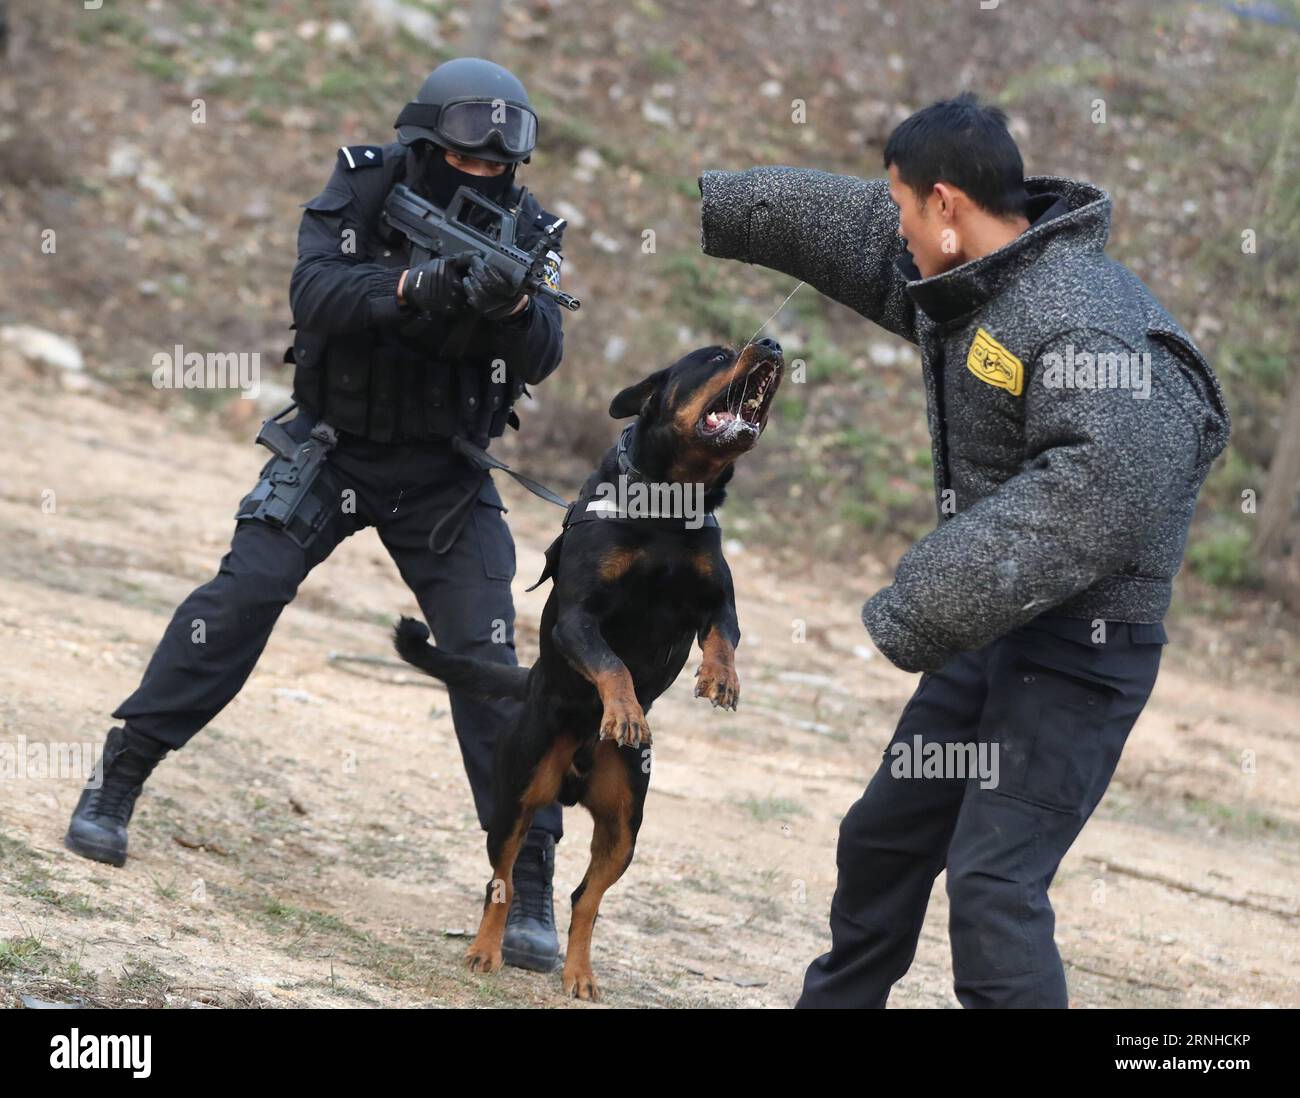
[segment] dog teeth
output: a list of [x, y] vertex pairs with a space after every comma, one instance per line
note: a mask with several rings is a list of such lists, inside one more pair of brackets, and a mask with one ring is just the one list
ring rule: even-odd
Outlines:
[[734, 414], [729, 411], [723, 411], [721, 412], [711, 412], [706, 415], [705, 420], [706, 426], [712, 430], [728, 423], [736, 418]]

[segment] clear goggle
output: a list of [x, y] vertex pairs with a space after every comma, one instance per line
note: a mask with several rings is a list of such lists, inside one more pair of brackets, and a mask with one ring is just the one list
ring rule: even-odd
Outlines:
[[534, 149], [537, 135], [537, 119], [532, 110], [519, 104], [500, 100], [456, 100], [443, 106], [431, 128], [447, 145], [473, 150], [496, 145], [501, 152], [514, 157], [524, 157]]

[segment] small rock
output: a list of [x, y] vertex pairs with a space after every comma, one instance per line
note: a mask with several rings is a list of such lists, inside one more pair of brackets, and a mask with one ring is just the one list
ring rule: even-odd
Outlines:
[[245, 219], [252, 221], [264, 221], [270, 216], [272, 211], [270, 205], [263, 196], [259, 195], [249, 200], [242, 209], [242, 214]]
[[136, 175], [140, 169], [141, 158], [139, 148], [131, 143], [115, 143], [111, 146], [107, 169], [110, 177], [117, 178], [130, 177]]
[[340, 20], [334, 20], [327, 26], [325, 36], [327, 45], [337, 48], [349, 47], [355, 44], [356, 38], [355, 33], [350, 25]]
[[625, 338], [616, 334], [611, 336], [607, 339], [604, 349], [604, 357], [607, 362], [614, 363], [621, 359], [626, 349], [627, 342]]
[[363, 0], [362, 7], [373, 21], [384, 30], [403, 30], [430, 46], [440, 45], [442, 41], [436, 17], [429, 12], [397, 0]]
[[304, 107], [295, 105], [281, 113], [280, 119], [282, 127], [291, 130], [309, 130], [315, 125], [315, 116], [313, 112]]
[[898, 362], [898, 348], [892, 344], [883, 342], [873, 342], [868, 347], [868, 356], [873, 364], [882, 367], [892, 367]]
[[185, 37], [169, 27], [155, 25], [149, 28], [147, 37], [150, 43], [165, 50], [174, 50], [185, 44]]
[[623, 243], [605, 233], [598, 230], [591, 234], [591, 240], [592, 244], [601, 250], [609, 254], [614, 254], [623, 250]]
[[561, 200], [554, 203], [553, 209], [555, 214], [566, 219], [575, 228], [582, 228], [586, 222], [586, 218], [582, 211], [567, 201]]
[[176, 206], [176, 201], [174, 189], [168, 181], [150, 171], [140, 173], [137, 180], [141, 188], [151, 195], [162, 205], [169, 208]]
[[20, 325], [0, 328], [0, 343], [31, 364], [53, 368], [69, 374], [84, 371], [84, 360], [78, 346], [70, 340], [47, 330], [28, 325]]
[[653, 124], [672, 128], [676, 123], [672, 112], [649, 99], [645, 99], [642, 103], [642, 115], [645, 120]]
[[62, 377], [63, 388], [70, 392], [88, 392], [92, 390], [101, 388], [100, 384], [89, 375], [81, 373], [65, 373]]
[[600, 155], [594, 148], [583, 148], [575, 158], [575, 167], [573, 171], [573, 179], [578, 183], [588, 184], [593, 182], [597, 172], [604, 168], [604, 162]]
[[245, 67], [240, 61], [231, 56], [225, 56], [214, 59], [210, 68], [212, 75], [221, 78], [236, 76], [243, 72]]

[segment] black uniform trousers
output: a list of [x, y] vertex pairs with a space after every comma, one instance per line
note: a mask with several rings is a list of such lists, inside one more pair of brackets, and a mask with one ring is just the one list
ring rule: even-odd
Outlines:
[[[176, 610], [137, 690], [113, 712], [131, 728], [172, 748], [180, 748], [235, 698], [254, 668], [284, 607], [293, 599], [306, 575], [349, 535], [372, 525], [418, 602], [437, 644], [448, 652], [515, 665], [514, 612], [510, 586], [515, 570], [515, 546], [492, 488], [474, 503], [450, 551], [436, 555], [427, 544], [431, 529], [483, 474], [471, 471], [445, 444], [385, 445], [343, 435], [321, 475], [331, 477], [341, 503], [306, 549], [300, 547], [285, 532], [260, 521], [241, 520], [215, 577], [191, 593]], [[452, 718], [481, 826], [486, 830], [492, 818], [492, 773], [495, 748], [503, 729], [517, 719], [521, 703], [514, 699], [485, 700], [449, 690]], [[533, 827], [561, 837], [561, 807], [555, 802], [535, 815]], [[296, 442], [305, 439], [315, 419], [303, 412], [285, 426]]]
[[[808, 967], [799, 1007], [880, 1007], [912, 963], [934, 881], [945, 868], [955, 994], [964, 1007], [1067, 1007], [1067, 990], [1048, 890], [1061, 860], [1103, 796], [1128, 736], [1154, 685], [1165, 636], [1162, 626], [1101, 623], [1051, 616], [1037, 619], [978, 650], [959, 654], [938, 671], [923, 676], [867, 789], [842, 820], [837, 849], [838, 878], [830, 913], [832, 948]], [[951, 762], [926, 775], [918, 760], [948, 744], [984, 744], [985, 759], [996, 759], [996, 784]]]

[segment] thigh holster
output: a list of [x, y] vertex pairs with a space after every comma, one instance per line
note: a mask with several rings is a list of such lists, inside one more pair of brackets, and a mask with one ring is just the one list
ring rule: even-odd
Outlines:
[[235, 519], [260, 521], [283, 530], [299, 546], [305, 548], [312, 542], [340, 502], [338, 495], [330, 486], [332, 478], [324, 475], [326, 458], [337, 442], [337, 431], [323, 421], [316, 423], [307, 439], [299, 443], [292, 438], [276, 416], [264, 422], [256, 441], [271, 450], [274, 456], [263, 468], [259, 481], [240, 503]]

